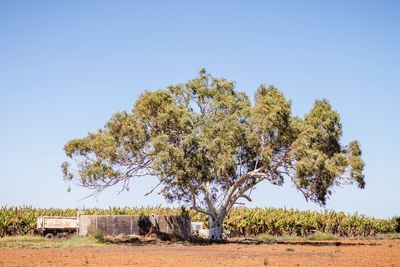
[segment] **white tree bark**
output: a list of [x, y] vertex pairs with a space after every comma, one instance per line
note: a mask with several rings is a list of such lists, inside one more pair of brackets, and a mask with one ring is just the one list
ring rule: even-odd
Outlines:
[[[201, 184], [201, 188], [204, 194], [204, 198], [207, 208], [206, 210], [196, 207], [196, 197], [194, 191], [192, 192], [193, 198], [193, 206], [196, 210], [201, 212], [207, 214], [209, 219], [209, 239], [218, 241], [222, 240], [223, 232], [223, 223], [226, 215], [239, 198], [244, 198], [250, 202], [251, 202], [251, 197], [245, 194], [245, 193], [256, 184], [265, 179], [266, 179], [266, 174], [259, 171], [262, 169], [257, 169], [244, 175], [235, 182], [227, 191], [222, 201], [219, 205], [220, 207], [218, 208], [212, 195], [210, 185], [209, 183]], [[251, 183], [245, 184], [249, 179], [253, 179]]]
[[211, 216], [209, 216], [209, 238], [212, 240], [222, 240], [223, 226], [223, 219], [216, 217], [218, 218], [214, 218]]

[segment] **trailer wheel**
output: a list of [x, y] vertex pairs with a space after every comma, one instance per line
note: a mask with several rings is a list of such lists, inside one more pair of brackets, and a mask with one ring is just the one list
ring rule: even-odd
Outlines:
[[50, 239], [54, 238], [54, 234], [50, 232], [45, 234], [45, 238], [49, 238]]

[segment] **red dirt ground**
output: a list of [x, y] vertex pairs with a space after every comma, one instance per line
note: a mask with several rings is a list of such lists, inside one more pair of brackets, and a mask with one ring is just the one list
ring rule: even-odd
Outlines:
[[0, 249], [0, 266], [184, 266], [188, 267], [195, 266], [387, 266], [400, 266], [400, 240], [354, 241], [344, 242], [361, 243], [365, 245], [342, 246], [327, 245], [323, 246], [288, 244], [261, 245], [233, 244], [200, 245], [166, 244], [137, 246], [121, 245], [98, 248], [85, 248], [63, 249], [54, 248], [34, 249], [24, 249], [6, 248]]

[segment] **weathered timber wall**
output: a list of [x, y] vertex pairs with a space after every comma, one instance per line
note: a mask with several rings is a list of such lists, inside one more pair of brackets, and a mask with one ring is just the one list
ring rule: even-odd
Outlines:
[[105, 235], [115, 236], [121, 234], [128, 235], [132, 234], [139, 235], [145, 235], [154, 230], [158, 233], [165, 234], [180, 238], [188, 238], [190, 234], [191, 220], [185, 216], [142, 216], [120, 215], [79, 215], [79, 234], [83, 236], [89, 235], [93, 235], [97, 232], [100, 232]]

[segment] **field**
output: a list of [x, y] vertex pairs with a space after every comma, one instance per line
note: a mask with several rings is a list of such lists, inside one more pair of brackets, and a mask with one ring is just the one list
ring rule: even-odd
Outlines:
[[[123, 239], [108, 239], [104, 236], [59, 238], [49, 240], [37, 235], [33, 235], [37, 216], [50, 215], [76, 216], [77, 210], [39, 209], [28, 207], [1, 207], [0, 212], [0, 266], [188, 266], [390, 266], [400, 266], [400, 247], [399, 218], [382, 219], [356, 214], [347, 214], [340, 212], [318, 212], [281, 209], [232, 209], [223, 226], [231, 233], [229, 242], [222, 244], [210, 244], [196, 240], [167, 242], [145, 237], [139, 242], [125, 243]], [[110, 214], [146, 215], [151, 214], [168, 215], [181, 214], [182, 210], [157, 207], [153, 208], [117, 208], [84, 210], [86, 214]], [[207, 217], [189, 210], [192, 221], [203, 221], [207, 227]]]
[[362, 240], [352, 239], [331, 240], [325, 241], [313, 240], [286, 241], [282, 243], [268, 244], [247, 244], [237, 243], [202, 245], [181, 242], [169, 243], [163, 242], [152, 244], [127, 244], [119, 245], [98, 243], [95, 239], [87, 238], [75, 238], [56, 240], [45, 240], [39, 237], [22, 237], [0, 238], [0, 266], [150, 266], [390, 266], [400, 266], [400, 242], [399, 237], [382, 239], [366, 239]]

